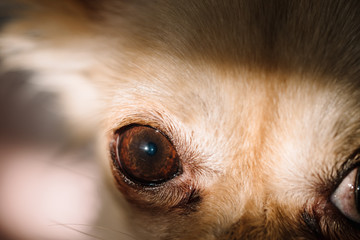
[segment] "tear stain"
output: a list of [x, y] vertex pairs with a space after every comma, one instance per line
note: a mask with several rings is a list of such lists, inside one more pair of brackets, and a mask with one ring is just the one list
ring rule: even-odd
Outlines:
[[306, 211], [303, 211], [301, 214], [302, 219], [305, 224], [314, 235], [315, 236], [319, 238], [320, 238], [321, 234], [321, 230], [319, 225], [318, 218], [312, 214]]

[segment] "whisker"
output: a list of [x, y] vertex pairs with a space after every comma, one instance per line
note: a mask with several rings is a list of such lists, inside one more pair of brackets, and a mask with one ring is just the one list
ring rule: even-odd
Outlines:
[[[55, 221], [52, 221], [56, 223], [47, 226], [57, 226], [59, 225], [65, 227], [69, 229], [74, 230], [80, 233], [83, 233], [92, 237], [99, 239], [101, 239], [101, 238], [94, 235], [93, 237], [91, 234], [87, 234], [81, 231], [74, 228], [75, 226], [82, 226], [90, 227], [92, 228], [101, 230], [114, 232], [131, 238], [132, 239], [136, 239], [134, 236], [128, 233], [120, 231], [106, 227], [98, 225], [84, 224], [77, 224], [63, 223], [59, 223]], [[74, 227], [70, 227], [73, 226], [74, 226]]]
[[71, 230], [85, 235], [93, 238], [101, 240], [106, 240], [98, 236], [93, 235], [77, 229], [73, 227], [69, 226], [72, 224], [68, 224], [56, 223], [57, 224], [47, 225], [50, 226], [61, 226], [63, 227]]

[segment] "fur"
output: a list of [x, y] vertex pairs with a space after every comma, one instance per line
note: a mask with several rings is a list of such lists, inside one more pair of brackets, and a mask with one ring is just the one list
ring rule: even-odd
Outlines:
[[[0, 51], [5, 69], [21, 69], [34, 71], [33, 82], [45, 89], [58, 93], [63, 109], [69, 120], [69, 130], [77, 137], [99, 136], [99, 157], [115, 199], [111, 207], [115, 213], [125, 206], [133, 235], [138, 239], [337, 239], [358, 239], [360, 235], [359, 226], [348, 222], [327, 200], [337, 184], [338, 172], [360, 145], [360, 1], [288, 1], [282, 0], [260, 1], [211, 1], [125, 1], [108, 0], [91, 3], [82, 0], [56, 1], [39, 0], [22, 2], [28, 6], [16, 13], [19, 18], [5, 26], [0, 37]], [[117, 176], [110, 159], [109, 142], [117, 129], [132, 123], [148, 125], [159, 129], [167, 135], [177, 150], [184, 168], [183, 174], [156, 188], [133, 188]]]

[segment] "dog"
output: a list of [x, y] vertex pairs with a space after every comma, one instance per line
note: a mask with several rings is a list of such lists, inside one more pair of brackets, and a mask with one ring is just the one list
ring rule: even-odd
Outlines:
[[[101, 239], [360, 239], [360, 4], [357, 0], [339, 1], [230, 0], [226, 1], [113, 0], [95, 1], [72, 0], [64, 1], [22, 1], [14, 14], [15, 19], [4, 26], [0, 37], [1, 57], [5, 71], [17, 69], [32, 71], [31, 81], [39, 88], [58, 94], [59, 110], [67, 119], [67, 128], [73, 139], [85, 139], [96, 136], [97, 142], [96, 155], [103, 173], [101, 192], [109, 196], [108, 202], [99, 201], [107, 212], [98, 217], [96, 225], [111, 229], [113, 235], [96, 235]], [[91, 229], [84, 233], [85, 239], [93, 237]]]

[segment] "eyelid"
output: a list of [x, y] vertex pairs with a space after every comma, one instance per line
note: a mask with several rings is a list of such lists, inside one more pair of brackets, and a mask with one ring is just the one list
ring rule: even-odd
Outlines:
[[359, 147], [349, 156], [347, 157], [345, 161], [338, 170], [335, 171], [336, 173], [334, 177], [333, 176], [332, 185], [330, 190], [330, 195], [333, 193], [342, 182], [345, 177], [354, 169], [357, 167], [360, 167], [360, 147]]
[[113, 122], [109, 128], [109, 132], [114, 132], [124, 127], [131, 125], [145, 125], [161, 131], [165, 135], [172, 139], [173, 137], [173, 129], [181, 129], [181, 126], [178, 126], [179, 123], [173, 118], [167, 114], [163, 110], [149, 109], [135, 108], [129, 110], [129, 114], [128, 112], [121, 115], [127, 117], [118, 118]]

